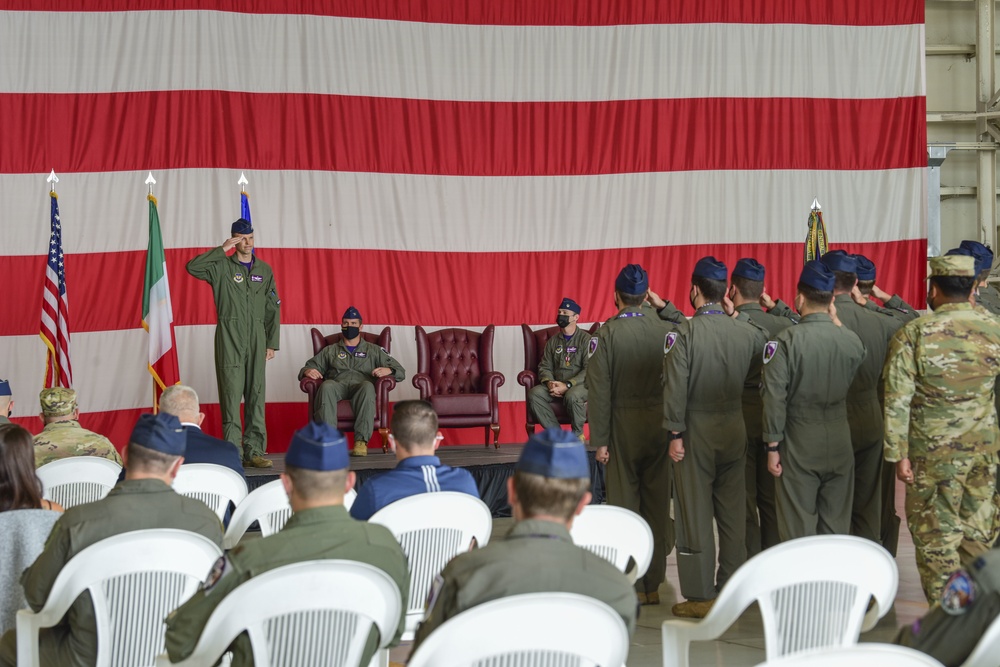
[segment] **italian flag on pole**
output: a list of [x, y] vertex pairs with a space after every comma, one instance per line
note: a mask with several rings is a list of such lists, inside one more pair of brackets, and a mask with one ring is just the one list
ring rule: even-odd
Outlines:
[[148, 197], [149, 203], [149, 239], [146, 262], [142, 310], [142, 325], [149, 334], [149, 346], [148, 369], [153, 379], [154, 412], [158, 411], [160, 394], [168, 386], [180, 383], [170, 295], [163, 245], [157, 208], [157, 200], [151, 193]]

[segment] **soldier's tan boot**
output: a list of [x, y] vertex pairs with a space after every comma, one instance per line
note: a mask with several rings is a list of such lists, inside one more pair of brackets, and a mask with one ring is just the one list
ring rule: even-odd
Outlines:
[[705, 617], [709, 612], [714, 604], [715, 600], [695, 601], [690, 600], [674, 605], [672, 609], [674, 616], [685, 618], [693, 618], [700, 619]]
[[261, 456], [257, 455], [252, 457], [246, 464], [246, 466], [257, 468], [271, 468], [274, 462]]
[[359, 457], [363, 457], [367, 455], [367, 441], [361, 440], [356, 440], [353, 448], [350, 454], [352, 456]]

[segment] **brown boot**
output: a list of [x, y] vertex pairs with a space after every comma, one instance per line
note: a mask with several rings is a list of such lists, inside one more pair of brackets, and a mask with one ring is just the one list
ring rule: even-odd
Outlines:
[[652, 591], [650, 592], [637, 594], [640, 605], [644, 606], [653, 605], [660, 605], [660, 600], [657, 591]]
[[672, 611], [673, 615], [681, 618], [691, 618], [702, 619], [708, 614], [714, 604], [714, 598], [713, 600], [697, 601], [687, 601], [677, 604], [672, 607]]
[[353, 448], [350, 455], [356, 457], [363, 457], [367, 455], [367, 441], [361, 440], [356, 440]]
[[274, 462], [259, 455], [253, 457], [244, 463], [244, 467], [263, 468], [271, 468]]

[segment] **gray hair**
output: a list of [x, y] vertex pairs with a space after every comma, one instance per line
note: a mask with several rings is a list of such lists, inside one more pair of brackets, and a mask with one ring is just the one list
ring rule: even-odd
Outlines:
[[194, 389], [188, 386], [178, 384], [167, 387], [162, 394], [160, 398], [160, 410], [169, 414], [176, 416], [188, 413], [197, 414], [200, 410], [199, 398]]

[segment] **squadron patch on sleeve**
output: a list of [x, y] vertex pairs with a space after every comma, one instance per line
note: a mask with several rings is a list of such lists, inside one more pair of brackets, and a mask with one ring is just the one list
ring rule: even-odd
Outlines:
[[769, 363], [771, 359], [775, 356], [778, 346], [777, 341], [768, 341], [765, 346], [763, 352], [763, 363], [765, 364]]
[[951, 615], [960, 615], [966, 613], [968, 609], [976, 600], [976, 583], [965, 570], [959, 570], [952, 575], [946, 584], [941, 597], [941, 609]]
[[231, 570], [230, 565], [226, 556], [220, 556], [213, 565], [204, 582], [203, 589], [207, 591], [210, 590]]
[[596, 351], [598, 347], [598, 338], [594, 335], [589, 342], [588, 347], [588, 358], [593, 356]]
[[664, 354], [669, 353], [676, 341], [678, 336], [677, 332], [670, 332], [666, 334], [664, 344]]

